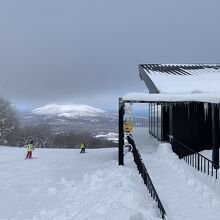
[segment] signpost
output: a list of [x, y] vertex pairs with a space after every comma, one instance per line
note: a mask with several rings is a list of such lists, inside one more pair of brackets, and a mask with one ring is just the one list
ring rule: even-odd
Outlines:
[[120, 165], [124, 165], [124, 148], [127, 147], [132, 147], [127, 144], [125, 144], [124, 139], [124, 133], [128, 134], [129, 133], [133, 130], [133, 109], [131, 104], [127, 105], [126, 106], [124, 102], [121, 97], [120, 99], [119, 97], [119, 126], [118, 130], [119, 136], [119, 145], [118, 164]]
[[133, 122], [131, 121], [125, 121], [123, 125], [123, 128], [124, 132], [131, 132], [133, 129]]

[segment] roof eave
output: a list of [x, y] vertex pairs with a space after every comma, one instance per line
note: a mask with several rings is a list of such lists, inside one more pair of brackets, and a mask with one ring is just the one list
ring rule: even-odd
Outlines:
[[139, 64], [139, 75], [141, 79], [142, 80], [144, 81], [149, 91], [149, 93], [159, 93], [159, 91], [151, 79], [148, 75], [143, 68], [143, 64]]

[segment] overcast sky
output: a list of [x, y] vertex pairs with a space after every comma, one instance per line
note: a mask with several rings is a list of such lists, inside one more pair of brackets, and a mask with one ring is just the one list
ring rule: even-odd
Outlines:
[[9, 99], [20, 108], [35, 108], [50, 103], [64, 103], [87, 104], [97, 107], [107, 109], [117, 108], [117, 101], [119, 97], [128, 92], [148, 92], [144, 82], [139, 80], [138, 69], [138, 63], [185, 63], [202, 62], [209, 63], [220, 62], [220, 0], [208, 0], [128, 0], [0, 0], [0, 95]]

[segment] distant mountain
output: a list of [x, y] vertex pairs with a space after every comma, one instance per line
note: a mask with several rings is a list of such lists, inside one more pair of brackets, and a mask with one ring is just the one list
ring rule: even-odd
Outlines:
[[73, 118], [86, 117], [95, 117], [103, 115], [104, 115], [107, 113], [102, 110], [86, 105], [64, 105], [50, 104], [48, 105], [47, 105], [32, 111], [31, 113], [34, 115], [41, 115], [49, 117], [55, 117], [53, 116], [59, 117], [63, 117], [73, 119]]
[[26, 126], [31, 125], [48, 124], [52, 126], [55, 132], [59, 133], [64, 132], [68, 132], [72, 131], [77, 132], [87, 131], [91, 132], [110, 131], [116, 131], [117, 125], [117, 116], [114, 114], [86, 105], [66, 105], [50, 104], [39, 108], [27, 113], [23, 113], [23, 125]]

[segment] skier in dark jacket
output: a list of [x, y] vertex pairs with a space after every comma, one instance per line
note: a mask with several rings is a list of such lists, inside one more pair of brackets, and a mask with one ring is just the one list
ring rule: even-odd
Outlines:
[[85, 142], [82, 142], [80, 145], [80, 149], [81, 149], [80, 153], [85, 153], [85, 150], [86, 146]]

